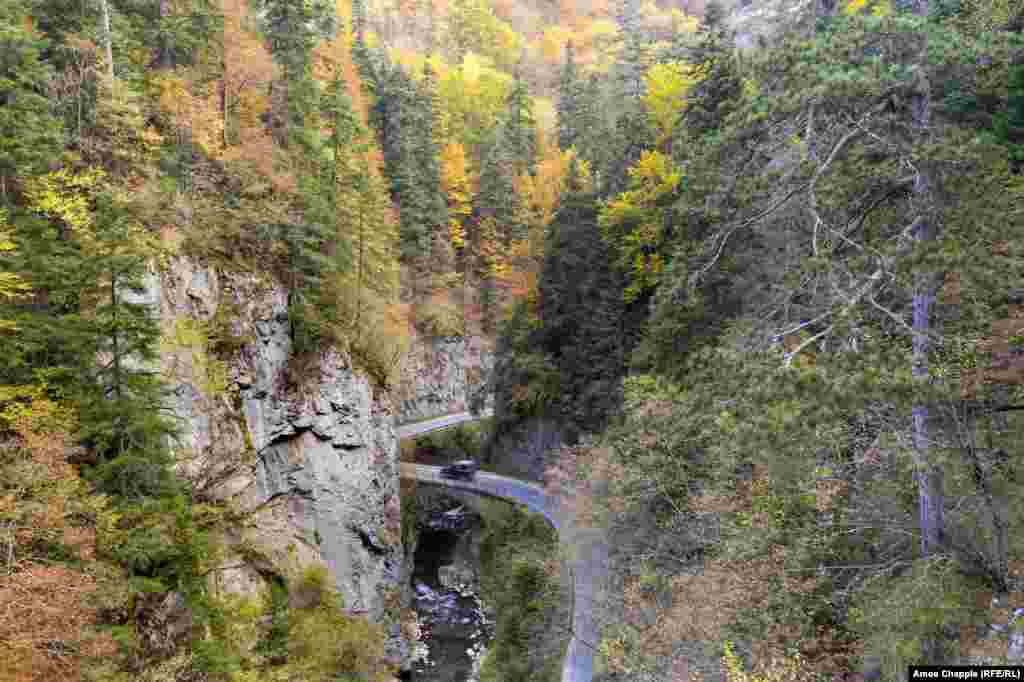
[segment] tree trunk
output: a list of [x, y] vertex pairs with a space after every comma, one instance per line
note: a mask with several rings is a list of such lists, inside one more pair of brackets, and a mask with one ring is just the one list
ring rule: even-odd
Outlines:
[[102, 14], [102, 18], [104, 25], [104, 37], [106, 56], [108, 64], [108, 76], [112, 84], [115, 76], [114, 69], [114, 65], [112, 53], [112, 34], [110, 24], [109, 8], [107, 0], [99, 0]]
[[161, 30], [158, 49], [157, 62], [160, 67], [164, 69], [170, 69], [173, 65], [173, 61], [172, 57], [173, 53], [171, 41], [162, 31], [166, 26], [166, 20], [170, 15], [170, 4], [169, 0], [158, 0], [158, 8], [161, 26]]
[[[943, 532], [943, 496], [941, 471], [931, 460], [928, 424], [929, 406], [923, 401], [913, 405], [913, 443], [918, 459], [919, 518], [921, 529], [921, 556], [928, 557], [941, 547]], [[928, 375], [928, 354], [930, 346], [931, 310], [937, 289], [935, 273], [924, 271], [918, 272], [913, 299], [913, 327], [915, 334], [913, 341], [912, 372], [917, 381], [926, 382]], [[935, 227], [928, 213], [930, 209], [930, 187], [927, 168], [917, 168], [913, 191], [922, 214], [914, 238], [919, 243], [935, 239]], [[921, 78], [911, 101], [912, 126], [916, 134], [916, 141], [920, 142], [927, 136], [930, 123], [930, 96], [928, 82]], [[917, 16], [928, 16], [929, 0], [915, 0], [913, 10]], [[925, 51], [922, 45], [922, 63], [925, 58]]]
[[356, 309], [355, 324], [357, 341], [361, 335], [361, 317], [363, 293], [364, 261], [365, 244], [364, 223], [365, 208], [361, 205], [359, 211], [359, 252], [357, 270], [357, 288]]
[[[980, 492], [992, 524], [993, 544], [985, 558], [985, 568], [993, 585], [993, 590], [998, 595], [1008, 592], [1008, 525], [1004, 510], [1003, 500], [998, 499], [992, 485], [993, 471], [983, 463], [973, 434], [978, 416], [973, 410], [967, 409], [965, 418], [967, 442], [962, 442], [961, 446], [967, 453], [974, 473], [976, 489]], [[990, 430], [986, 450], [991, 454], [994, 450]]]
[[117, 273], [111, 272], [110, 290], [112, 317], [111, 339], [112, 343], [112, 366], [113, 370], [112, 385], [113, 397], [116, 404], [116, 413], [114, 427], [118, 455], [124, 454], [128, 446], [127, 435], [124, 431], [123, 415], [121, 411], [123, 403], [123, 388], [120, 345], [119, 340], [118, 306], [117, 287]]
[[222, 149], [226, 150], [229, 145], [229, 126], [228, 103], [227, 61], [226, 56], [222, 56], [222, 79], [219, 87], [220, 105], [222, 120]]
[[[928, 424], [930, 410], [926, 401], [922, 400], [913, 405], [913, 443], [917, 458], [917, 479], [919, 500], [920, 548], [922, 559], [941, 551], [944, 535], [944, 498], [942, 469], [933, 459]], [[913, 321], [912, 376], [921, 383], [928, 381], [930, 337], [932, 329], [932, 307], [938, 287], [935, 273], [923, 269], [916, 274], [913, 301]], [[935, 238], [936, 226], [930, 212], [931, 206], [929, 170], [923, 163], [917, 170], [913, 191], [920, 214], [914, 240], [920, 244]], [[920, 144], [929, 135], [930, 119], [930, 87], [926, 78], [920, 76], [910, 103], [914, 141]], [[943, 658], [942, 637], [938, 633], [924, 638], [921, 649], [922, 664], [938, 664]], [[919, 17], [926, 17], [929, 12], [929, 0], [913, 0], [912, 12]], [[918, 68], [923, 68], [927, 61], [927, 43], [921, 45]]]

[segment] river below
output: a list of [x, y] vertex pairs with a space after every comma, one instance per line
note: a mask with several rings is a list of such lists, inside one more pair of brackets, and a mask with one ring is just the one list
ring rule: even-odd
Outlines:
[[412, 679], [418, 682], [474, 682], [480, 659], [493, 633], [493, 628], [479, 599], [475, 568], [467, 565], [464, 548], [472, 542], [472, 534], [479, 532], [478, 519], [468, 515], [469, 521], [462, 528], [451, 529], [422, 527], [417, 543], [413, 576], [414, 604], [423, 633], [422, 639], [429, 653], [425, 660], [416, 661], [412, 669]]

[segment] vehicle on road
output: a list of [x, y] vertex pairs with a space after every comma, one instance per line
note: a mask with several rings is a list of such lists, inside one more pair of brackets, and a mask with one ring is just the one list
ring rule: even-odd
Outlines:
[[456, 479], [472, 480], [479, 469], [479, 464], [474, 460], [469, 459], [453, 462], [443, 467], [440, 472], [442, 477]]

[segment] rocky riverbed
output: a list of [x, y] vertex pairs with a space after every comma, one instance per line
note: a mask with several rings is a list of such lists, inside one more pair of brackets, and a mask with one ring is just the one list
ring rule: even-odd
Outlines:
[[432, 514], [421, 527], [415, 555], [415, 569], [412, 577], [414, 590], [413, 605], [418, 616], [422, 635], [412, 667], [412, 679], [418, 682], [475, 682], [486, 647], [493, 634], [493, 622], [479, 596], [479, 578], [475, 551], [480, 529], [478, 516], [456, 508]]

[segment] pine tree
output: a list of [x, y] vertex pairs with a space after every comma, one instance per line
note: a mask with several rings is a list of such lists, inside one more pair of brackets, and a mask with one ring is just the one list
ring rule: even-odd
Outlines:
[[575, 146], [579, 157], [589, 163], [599, 187], [607, 167], [609, 156], [609, 127], [606, 120], [607, 110], [601, 79], [593, 73], [586, 81], [582, 82], [577, 92], [575, 131]]
[[447, 207], [442, 188], [437, 146], [432, 133], [436, 126], [436, 115], [432, 106], [432, 98], [405, 73], [399, 65], [390, 67], [378, 93], [373, 115], [380, 131], [387, 173], [391, 181], [392, 196], [399, 208], [401, 254], [406, 261], [428, 258], [433, 237], [447, 228]]
[[294, 343], [299, 351], [315, 348], [319, 340], [329, 334], [328, 326], [339, 322], [331, 285], [352, 268], [352, 243], [348, 225], [341, 222], [341, 195], [349, 178], [345, 169], [360, 127], [340, 73], [336, 74], [324, 97], [321, 113], [330, 130], [330, 135], [319, 159], [317, 173], [304, 177], [299, 187], [305, 204], [302, 222], [288, 227], [282, 236], [289, 250], [289, 291]]
[[[286, 223], [278, 224], [278, 237], [285, 247], [287, 255], [284, 265], [289, 307], [292, 340], [297, 354], [315, 350], [329, 333], [328, 325], [336, 318], [328, 290], [329, 283], [333, 278], [349, 269], [351, 258], [350, 245], [346, 235], [341, 233], [338, 223], [339, 194], [333, 158], [320, 160], [316, 172], [300, 176], [298, 189], [302, 207], [301, 216]], [[332, 137], [337, 138], [337, 132], [332, 132]]]
[[316, 85], [311, 74], [312, 51], [320, 39], [333, 35], [336, 29], [336, 20], [333, 4], [322, 0], [297, 3], [290, 0], [256, 0], [253, 9], [262, 16], [263, 32], [269, 43], [270, 52], [282, 68], [282, 76], [277, 85], [283, 90], [285, 110], [280, 138], [281, 145], [287, 146], [293, 139], [302, 142], [308, 149], [306, 124], [316, 105]]
[[168, 439], [175, 431], [168, 417], [165, 388], [154, 368], [160, 331], [154, 315], [153, 303], [139, 298], [146, 292], [147, 262], [154, 254], [145, 250], [152, 242], [113, 197], [103, 194], [97, 198], [94, 241], [86, 246], [84, 265], [92, 285], [90, 293], [96, 297], [88, 323], [85, 327], [93, 357], [103, 359], [93, 371], [83, 368], [88, 379], [77, 387], [83, 393], [79, 400], [83, 439], [100, 455], [101, 459], [91, 476], [106, 489], [128, 498], [166, 493], [172, 485]]
[[503, 123], [503, 141], [512, 159], [512, 172], [516, 176], [526, 173], [533, 175], [536, 171], [536, 122], [533, 115], [533, 105], [525, 84], [520, 75], [520, 67], [517, 68], [513, 85], [506, 101], [506, 110]]
[[440, 95], [437, 75], [429, 60], [424, 60], [423, 76], [418, 85], [422, 95], [425, 112], [429, 122], [429, 134], [436, 153], [439, 154], [444, 145], [443, 132], [440, 119], [443, 107]]
[[646, 115], [637, 105], [628, 109], [619, 116], [614, 128], [608, 135], [600, 152], [603, 165], [601, 176], [601, 192], [610, 196], [627, 190], [630, 181], [629, 169], [637, 163], [645, 150], [653, 148], [655, 140]]
[[710, 3], [707, 8], [698, 44], [691, 58], [700, 64], [703, 80], [695, 88], [683, 118], [683, 124], [676, 129], [672, 147], [678, 159], [686, 152], [686, 139], [699, 139], [703, 134], [711, 133], [719, 128], [723, 120], [734, 107], [741, 93], [741, 83], [731, 46], [715, 14], [720, 11], [716, 3]]
[[366, 42], [365, 33], [367, 22], [367, 13], [365, 0], [353, 0], [352, 7], [352, 29], [353, 35], [352, 60], [360, 76], [362, 88], [370, 92], [376, 92], [384, 75], [380, 58], [376, 52], [370, 49]]
[[645, 41], [640, 25], [641, 17], [639, 0], [620, 0], [616, 18], [621, 31], [622, 48], [615, 65], [615, 69], [622, 93], [627, 103], [636, 100], [644, 94], [643, 76], [646, 70], [644, 53]]
[[211, 40], [224, 30], [224, 18], [217, 7], [209, 0], [191, 0], [175, 7], [170, 0], [157, 0], [157, 11], [151, 22], [148, 22], [143, 37], [147, 44], [155, 45], [153, 62], [163, 69], [169, 69], [179, 65], [193, 65], [200, 50], [210, 44]]
[[[391, 205], [386, 185], [369, 164], [370, 146], [362, 140], [367, 133], [356, 119], [343, 85], [339, 80], [338, 87], [338, 142], [333, 171], [338, 194], [336, 209], [340, 231], [345, 232], [345, 241], [351, 244], [351, 265], [344, 277], [333, 277], [327, 290], [325, 305], [333, 306], [339, 322], [351, 329], [350, 340], [358, 345], [363, 335], [364, 314], [370, 306], [371, 300], [390, 303], [396, 291], [397, 280], [395, 248], [397, 237], [391, 215]], [[346, 310], [336, 310], [340, 303], [346, 305]], [[354, 290], [354, 301], [350, 294]]]
[[621, 379], [623, 368], [623, 349], [621, 345], [622, 299], [622, 281], [612, 264], [612, 252], [601, 237], [597, 222], [597, 196], [581, 190], [578, 167], [574, 161], [570, 168], [566, 192], [551, 228], [538, 288], [539, 296], [538, 316], [542, 323], [536, 341], [558, 368], [562, 393], [561, 410], [564, 419], [584, 430], [599, 429], [618, 409], [621, 399]]
[[476, 215], [494, 220], [503, 243], [507, 246], [515, 239], [521, 239], [525, 236], [524, 227], [518, 223], [518, 200], [513, 179], [516, 159], [502, 129], [495, 128], [483, 145], [478, 192], [476, 199]]
[[61, 121], [55, 114], [52, 101], [45, 93], [46, 84], [52, 76], [52, 70], [40, 58], [40, 51], [45, 46], [27, 27], [27, 14], [21, 2], [6, 3], [0, 10], [0, 43], [3, 47], [3, 57], [0, 61], [0, 202], [7, 201], [10, 181], [15, 177], [32, 174], [45, 168], [45, 164], [58, 156], [64, 141]]
[[560, 148], [565, 150], [577, 144], [579, 126], [580, 92], [580, 85], [575, 58], [573, 41], [569, 40], [566, 44], [566, 55], [559, 79], [559, 95], [557, 107], [558, 125], [558, 143]]

